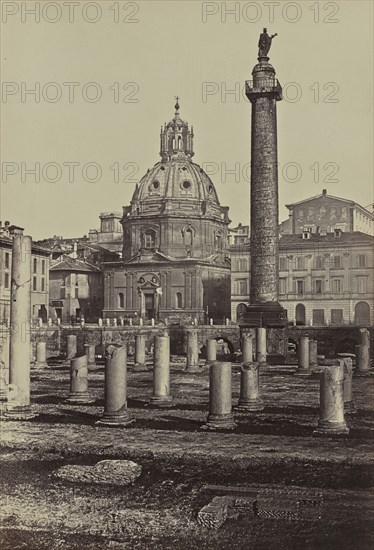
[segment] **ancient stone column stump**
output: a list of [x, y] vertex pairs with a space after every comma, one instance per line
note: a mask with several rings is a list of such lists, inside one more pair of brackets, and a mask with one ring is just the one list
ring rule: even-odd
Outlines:
[[209, 414], [206, 424], [201, 427], [202, 430], [230, 430], [235, 429], [236, 425], [232, 412], [232, 398], [231, 375], [231, 363], [217, 363], [210, 365], [210, 385], [209, 390], [210, 394], [209, 409]]
[[260, 411], [264, 409], [264, 405], [259, 394], [259, 367], [258, 363], [248, 362], [242, 364], [241, 369], [240, 397], [237, 405], [235, 408], [236, 411]]
[[96, 422], [98, 426], [121, 427], [129, 425], [135, 421], [129, 414], [127, 408], [127, 350], [125, 346], [117, 345], [109, 345], [106, 351], [105, 364], [105, 403], [103, 417]]
[[86, 404], [93, 403], [95, 400], [91, 396], [88, 390], [88, 379], [87, 356], [85, 355], [80, 357], [77, 357], [71, 360], [70, 383], [70, 392], [66, 400], [70, 403], [79, 404]]
[[324, 371], [320, 374], [320, 417], [317, 428], [312, 435], [321, 436], [334, 436], [347, 435], [349, 431], [344, 418], [344, 368], [343, 364], [327, 366]]

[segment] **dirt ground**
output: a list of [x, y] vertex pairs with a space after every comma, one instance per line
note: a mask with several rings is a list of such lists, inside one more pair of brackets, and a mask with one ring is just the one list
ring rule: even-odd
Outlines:
[[[374, 503], [373, 494], [372, 440], [374, 432], [374, 378], [354, 378], [354, 396], [358, 414], [345, 416], [351, 431], [348, 436], [337, 438], [317, 438], [312, 435], [318, 421], [319, 403], [319, 378], [317, 374], [309, 378], [294, 377], [292, 367], [269, 367], [261, 372], [261, 392], [265, 407], [261, 412], [236, 414], [237, 428], [232, 432], [206, 432], [200, 430], [207, 418], [209, 394], [209, 372], [206, 368], [196, 374], [183, 371], [183, 362], [171, 368], [171, 407], [159, 409], [149, 407], [149, 399], [152, 394], [152, 372], [128, 372], [128, 408], [135, 422], [124, 429], [95, 426], [103, 411], [104, 369], [89, 373], [90, 390], [95, 401], [88, 405], [73, 405], [65, 402], [69, 389], [69, 370], [56, 365], [44, 370], [32, 370], [32, 405], [38, 416], [28, 422], [6, 421], [1, 422], [1, 548], [34, 550], [119, 548], [138, 549], [178, 548], [229, 549], [368, 549], [373, 547], [372, 523]], [[238, 488], [245, 492], [269, 490], [277, 508], [287, 508], [286, 502], [293, 502], [295, 491], [303, 490], [303, 500], [312, 502], [316, 489], [321, 494], [318, 512], [298, 519], [266, 518], [256, 515], [250, 498], [242, 506], [230, 505], [226, 522], [216, 531], [198, 525], [197, 514], [216, 495], [210, 485]], [[85, 484], [58, 479], [54, 474], [59, 467], [70, 464], [95, 464], [102, 459], [131, 459], [142, 466], [142, 475], [131, 486]], [[233, 365], [233, 405], [238, 402], [240, 374], [238, 365]]]

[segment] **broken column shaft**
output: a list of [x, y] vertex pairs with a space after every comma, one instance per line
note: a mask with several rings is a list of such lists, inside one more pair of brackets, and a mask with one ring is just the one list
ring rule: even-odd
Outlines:
[[310, 367], [314, 367], [318, 366], [318, 344], [317, 340], [309, 340], [309, 365]]
[[242, 337], [241, 348], [242, 346], [242, 363], [246, 363], [254, 361], [253, 360], [253, 341], [252, 334], [248, 333], [244, 333]]
[[71, 334], [67, 336], [67, 345], [66, 360], [69, 361], [75, 357], [76, 357], [77, 353], [77, 336]]
[[233, 429], [236, 427], [232, 412], [232, 395], [231, 372], [231, 363], [223, 363], [215, 362], [210, 367], [209, 407], [209, 413], [207, 423], [201, 428], [210, 430]]
[[301, 336], [299, 340], [298, 353], [298, 369], [295, 374], [303, 376], [309, 376], [311, 373], [310, 367], [309, 350], [309, 336]]
[[31, 237], [16, 233], [13, 237], [12, 254], [12, 262], [10, 316], [11, 321], [10, 332], [10, 349], [9, 390], [7, 410], [5, 414], [5, 418], [24, 420], [32, 418], [36, 415], [31, 411], [30, 398], [30, 371], [31, 349], [30, 339], [31, 317], [31, 250], [32, 242]]
[[211, 364], [217, 360], [217, 341], [214, 339], [207, 339], [206, 346], [207, 364]]
[[333, 365], [326, 367], [320, 376], [320, 416], [317, 429], [313, 433], [316, 435], [340, 435], [349, 433], [349, 429], [345, 423], [344, 414], [344, 366], [342, 361], [340, 365]]
[[67, 401], [73, 403], [82, 404], [94, 402], [94, 399], [92, 399], [88, 390], [88, 371], [87, 354], [82, 356], [73, 358], [71, 361], [70, 376], [70, 392]]
[[344, 366], [344, 413], [356, 413], [357, 411], [356, 407], [353, 400], [352, 391], [352, 376], [353, 372], [352, 359], [350, 358], [344, 358], [341, 362]]
[[156, 336], [154, 344], [154, 354], [153, 377], [153, 395], [150, 400], [153, 405], [161, 406], [169, 405], [172, 398], [170, 395], [170, 341], [169, 336]]
[[259, 387], [259, 367], [258, 363], [250, 362], [245, 362], [241, 366], [240, 396], [237, 409], [241, 410], [256, 411], [263, 410], [264, 406], [260, 398]]
[[95, 370], [96, 368], [96, 348], [95, 344], [85, 344], [84, 346], [87, 357], [88, 366], [88, 370]]
[[198, 333], [196, 330], [187, 330], [187, 355], [186, 370], [191, 371], [197, 371], [199, 368], [199, 354]]
[[36, 345], [36, 360], [34, 364], [35, 369], [36, 368], [44, 368], [48, 366], [47, 364], [46, 357], [46, 342], [37, 342]]
[[135, 356], [134, 371], [142, 371], [147, 370], [146, 365], [146, 335], [142, 333], [138, 333], [135, 337]]
[[256, 362], [260, 365], [266, 365], [267, 353], [267, 343], [266, 328], [260, 327], [256, 329]]
[[105, 365], [105, 398], [104, 412], [102, 418], [96, 422], [97, 425], [112, 426], [123, 426], [133, 422], [127, 410], [127, 350], [125, 346], [109, 345], [106, 350]]

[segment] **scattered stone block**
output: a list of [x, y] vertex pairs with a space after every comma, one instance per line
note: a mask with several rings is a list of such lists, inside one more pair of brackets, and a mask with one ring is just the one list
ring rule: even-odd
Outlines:
[[103, 460], [92, 466], [88, 465], [67, 465], [60, 468], [54, 474], [57, 478], [72, 482], [95, 484], [111, 484], [119, 486], [125, 486], [133, 483], [141, 474], [142, 467], [138, 464], [134, 462], [125, 460]]
[[232, 498], [225, 496], [216, 496], [210, 503], [202, 508], [199, 512], [197, 518], [198, 523], [203, 526], [209, 529], [217, 529], [223, 525], [227, 518], [228, 513], [228, 509]]

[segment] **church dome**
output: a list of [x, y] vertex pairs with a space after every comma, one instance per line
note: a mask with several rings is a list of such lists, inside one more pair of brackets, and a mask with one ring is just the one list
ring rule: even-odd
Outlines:
[[221, 207], [216, 190], [212, 181], [200, 166], [192, 161], [193, 152], [193, 129], [189, 129], [188, 123], [180, 118], [178, 101], [175, 106], [176, 110], [174, 118], [161, 128], [160, 141], [160, 151], [161, 161], [155, 164], [141, 179], [134, 192], [128, 214], [141, 216], [158, 215], [162, 214], [183, 216], [200, 215], [207, 215], [221, 220], [226, 209]]

